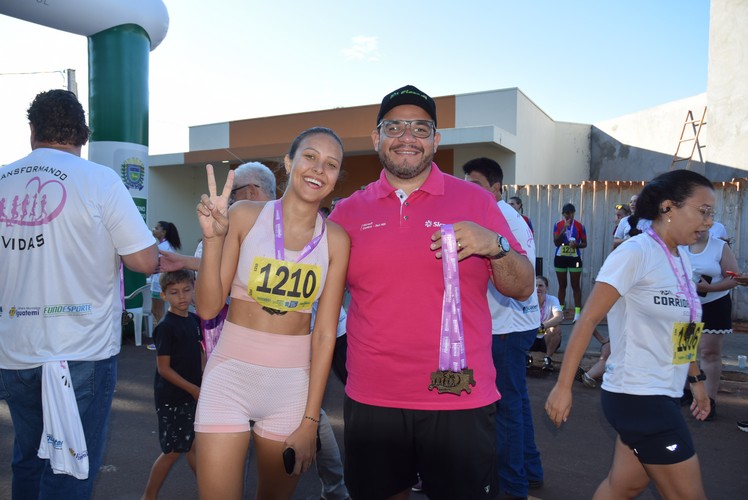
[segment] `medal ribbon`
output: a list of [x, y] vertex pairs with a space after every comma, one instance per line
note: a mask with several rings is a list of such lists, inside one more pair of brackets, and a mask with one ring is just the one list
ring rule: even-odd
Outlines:
[[466, 361], [463, 330], [463, 325], [460, 300], [459, 276], [456, 239], [452, 225], [442, 225], [441, 229], [443, 276], [444, 274], [444, 293], [442, 311], [439, 364], [439, 370], [458, 373], [467, 367]]
[[573, 219], [571, 225], [567, 228], [565, 230], [566, 238], [568, 244], [573, 236], [574, 238], [574, 226]]
[[701, 312], [701, 305], [697, 295], [695, 285], [692, 280], [687, 278], [691, 273], [687, 272], [683, 260], [680, 256], [679, 258], [683, 272], [682, 276], [678, 271], [672, 255], [666, 245], [655, 231], [650, 226], [646, 232], [658, 243], [665, 253], [668, 258], [671, 268], [675, 275], [678, 283], [678, 287], [681, 293], [685, 295], [688, 301], [690, 313], [690, 322], [697, 322]]
[[124, 276], [124, 272], [123, 270], [124, 266], [122, 261], [120, 259], [119, 273], [120, 271], [120, 293], [122, 306], [122, 310], [125, 311], [126, 309], [125, 297]]
[[[274, 226], [275, 248], [275, 255], [276, 259], [283, 261], [285, 256], [284, 245], [284, 235], [282, 211], [282, 201], [277, 199], [274, 203]], [[312, 239], [302, 250], [295, 262], [299, 262], [314, 250], [321, 240], [325, 232], [325, 225], [323, 222], [320, 234]]]
[[543, 305], [541, 309], [541, 323], [544, 323], [546, 320], [546, 318], [550, 319], [549, 308], [550, 307], [549, 303], [547, 299], [547, 291], [546, 293], [546, 297], [544, 301]]

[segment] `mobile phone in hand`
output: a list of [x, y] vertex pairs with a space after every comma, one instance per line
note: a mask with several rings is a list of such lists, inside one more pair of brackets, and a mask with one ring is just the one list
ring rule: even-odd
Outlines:
[[295, 449], [288, 447], [283, 452], [283, 461], [285, 472], [289, 475], [293, 474], [295, 463]]
[[[702, 275], [700, 279], [704, 281], [707, 283], [711, 284], [711, 283], [713, 279], [711, 276], [706, 275]], [[708, 292], [697, 292], [698, 297], [706, 297], [707, 293]]]

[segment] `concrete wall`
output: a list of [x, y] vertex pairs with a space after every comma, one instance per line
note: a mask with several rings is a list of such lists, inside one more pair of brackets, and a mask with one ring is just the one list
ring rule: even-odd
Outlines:
[[[610, 180], [641, 181], [648, 180], [669, 169], [680, 138], [687, 112], [692, 109], [694, 117], [700, 118], [706, 103], [706, 93], [696, 96], [668, 103], [652, 108], [606, 121], [597, 123], [592, 127], [590, 143], [590, 180]], [[703, 129], [699, 138], [700, 144], [707, 144], [709, 137], [709, 125]], [[689, 156], [691, 149], [680, 148], [679, 156]], [[694, 136], [690, 134], [683, 137]], [[708, 148], [701, 150], [706, 152]]]
[[589, 179], [590, 149], [591, 126], [587, 124], [555, 122], [555, 137], [554, 162], [558, 167], [558, 172], [563, 175], [563, 179], [554, 182], [571, 182]]
[[[746, 171], [740, 168], [741, 163], [727, 163], [736, 161], [733, 156], [740, 158], [744, 166], [748, 168], [745, 151], [748, 151], [748, 138], [737, 129], [742, 127], [748, 129], [744, 122], [748, 107], [748, 103], [732, 103], [736, 107], [744, 106], [742, 119], [732, 125], [732, 130], [728, 130], [725, 121], [725, 114], [711, 107], [707, 108], [706, 120], [699, 137], [700, 148], [693, 149], [693, 142], [684, 142], [678, 150], [678, 143], [683, 132], [683, 140], [693, 138], [693, 130], [689, 124], [684, 133], [684, 124], [690, 109], [694, 119], [700, 119], [707, 104], [712, 99], [711, 94], [704, 93], [698, 95], [592, 125], [590, 141], [590, 180], [646, 181], [669, 169], [677, 149], [679, 157], [689, 157], [693, 150], [693, 160], [688, 168], [702, 174], [714, 181], [726, 182], [736, 178], [746, 177]], [[677, 162], [675, 168], [686, 168], [687, 162]]]
[[709, 51], [709, 65], [707, 89], [709, 110], [708, 125], [710, 132], [710, 143], [708, 149], [708, 176], [713, 177], [726, 167], [733, 169], [724, 174], [736, 177], [746, 177], [748, 168], [748, 91], [748, 18], [748, 0], [711, 0]]

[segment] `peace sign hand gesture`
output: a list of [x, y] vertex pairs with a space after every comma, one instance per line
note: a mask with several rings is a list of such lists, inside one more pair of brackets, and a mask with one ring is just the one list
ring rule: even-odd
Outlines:
[[230, 170], [221, 195], [217, 195], [216, 184], [214, 173], [212, 165], [208, 164], [206, 168], [208, 182], [209, 194], [203, 194], [196, 208], [198, 218], [203, 234], [203, 239], [208, 239], [216, 237], [222, 237], [226, 235], [229, 223], [228, 216], [229, 198], [233, 184], [234, 175], [234, 171]]

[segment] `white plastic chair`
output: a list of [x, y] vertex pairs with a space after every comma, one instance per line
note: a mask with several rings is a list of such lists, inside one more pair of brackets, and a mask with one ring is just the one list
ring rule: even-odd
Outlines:
[[142, 343], [142, 329], [144, 320], [146, 325], [146, 335], [150, 336], [153, 328], [151, 288], [149, 283], [146, 284], [135, 290], [130, 294], [125, 296], [125, 300], [132, 299], [140, 293], [142, 296], [142, 307], [128, 308], [125, 310], [133, 314], [135, 345], [139, 347]]

